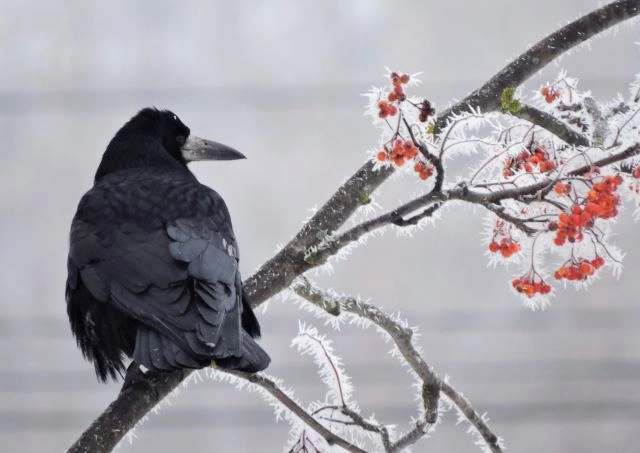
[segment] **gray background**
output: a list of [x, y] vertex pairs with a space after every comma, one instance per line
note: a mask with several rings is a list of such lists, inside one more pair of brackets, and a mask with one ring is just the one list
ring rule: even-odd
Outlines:
[[[225, 195], [242, 248], [242, 270], [247, 276], [298, 229], [310, 206], [321, 204], [377, 144], [377, 132], [363, 115], [363, 91], [381, 83], [385, 65], [409, 72], [423, 71], [421, 92], [441, 108], [475, 88], [517, 54], [560, 25], [597, 5], [597, 1], [384, 1], [378, 0], [308, 2], [288, 0], [244, 2], [86, 1], [46, 2], [0, 0], [0, 229], [2, 308], [0, 315], [0, 444], [3, 451], [63, 451], [116, 394], [119, 385], [98, 385], [91, 366], [83, 361], [68, 330], [63, 296], [68, 227], [79, 197], [89, 188], [102, 151], [118, 127], [144, 105], [174, 109], [196, 134], [231, 144], [249, 156], [248, 161], [193, 166], [201, 180]], [[550, 310], [532, 313], [507, 292], [508, 271], [488, 269], [479, 237], [480, 216], [462, 205], [446, 212], [436, 228], [427, 228], [409, 241], [387, 233], [336, 266], [334, 276], [322, 278], [323, 285], [369, 297], [390, 311], [400, 311], [419, 327], [426, 359], [489, 416], [495, 432], [504, 437], [511, 451], [637, 451], [635, 430], [640, 426], [640, 339], [636, 276], [640, 267], [637, 228], [626, 211], [618, 226], [618, 244], [629, 252], [621, 280], [604, 277], [589, 292], [559, 291]], [[287, 425], [274, 422], [269, 408], [254, 394], [238, 392], [226, 385], [206, 381], [190, 387], [170, 407], [137, 430], [138, 440], [119, 451], [280, 451], [287, 438]], [[409, 376], [384, 354], [388, 347], [370, 332], [346, 329], [332, 336], [351, 373], [363, 411], [404, 429], [415, 408]], [[582, 49], [561, 62], [602, 100], [624, 91], [638, 68], [637, 30], [623, 25], [618, 34], [594, 40], [591, 53]], [[298, 357], [288, 346], [300, 319], [309, 316], [275, 300], [263, 316], [264, 345], [274, 358], [270, 372], [286, 379], [305, 401], [324, 396], [311, 359]], [[431, 438], [418, 444], [415, 451], [478, 451], [451, 413]], [[416, 186], [392, 181], [385, 186], [393, 201]], [[531, 90], [560, 70], [554, 65], [526, 85]]]

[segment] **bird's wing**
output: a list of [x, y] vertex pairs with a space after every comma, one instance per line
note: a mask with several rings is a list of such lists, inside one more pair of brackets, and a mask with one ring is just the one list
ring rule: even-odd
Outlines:
[[144, 325], [138, 332], [134, 356], [137, 362], [161, 369], [169, 369], [183, 366], [200, 368], [212, 360], [243, 356], [243, 336], [240, 322], [242, 310], [240, 276], [238, 272], [237, 247], [225, 209], [223, 214], [202, 218], [181, 218], [168, 222], [160, 229], [148, 230], [126, 222], [118, 226], [111, 226], [109, 235], [103, 234], [92, 224], [79, 219], [74, 220], [71, 231], [69, 285], [72, 291], [77, 284], [78, 277], [96, 299], [112, 304]]

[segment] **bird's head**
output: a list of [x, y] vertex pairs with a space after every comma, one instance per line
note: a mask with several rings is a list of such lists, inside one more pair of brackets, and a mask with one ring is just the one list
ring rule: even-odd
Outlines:
[[109, 143], [95, 177], [96, 180], [112, 172], [128, 168], [145, 167], [165, 167], [186, 168], [187, 163], [194, 161], [207, 160], [226, 160], [245, 159], [244, 155], [233, 148], [211, 140], [206, 140], [191, 134], [190, 129], [171, 111], [152, 108], [145, 108], [139, 112], [120, 129]]

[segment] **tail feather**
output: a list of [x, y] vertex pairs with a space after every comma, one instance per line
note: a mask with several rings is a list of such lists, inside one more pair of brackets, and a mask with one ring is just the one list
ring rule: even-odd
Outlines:
[[216, 364], [222, 368], [227, 369], [238, 370], [252, 373], [264, 370], [269, 364], [271, 360], [269, 356], [247, 332], [243, 330], [242, 333], [242, 355], [239, 357], [229, 357], [221, 359], [216, 359]]
[[[199, 369], [208, 365], [212, 359], [204, 356], [197, 356], [183, 349], [161, 334], [145, 326], [139, 326], [137, 334], [133, 359], [137, 363], [148, 369], [167, 371], [183, 368]], [[271, 360], [269, 356], [247, 332], [242, 330], [242, 350], [240, 356], [230, 356], [223, 358], [215, 359], [216, 364], [222, 368], [250, 372], [257, 372], [266, 369]]]
[[133, 359], [137, 363], [151, 370], [157, 370], [168, 371], [181, 368], [201, 368], [207, 365], [207, 360], [200, 357], [195, 357], [191, 354], [185, 351], [170, 340], [153, 330], [145, 326], [139, 326], [137, 333]]
[[241, 323], [244, 330], [253, 338], [259, 338], [261, 335], [261, 331], [260, 326], [258, 321], [246, 296], [246, 294], [243, 290], [242, 295], [242, 308]]

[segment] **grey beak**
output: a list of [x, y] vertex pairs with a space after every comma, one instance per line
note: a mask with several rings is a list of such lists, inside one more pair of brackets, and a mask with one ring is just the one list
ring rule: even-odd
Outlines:
[[238, 151], [228, 146], [214, 141], [203, 139], [194, 135], [190, 135], [185, 142], [181, 149], [183, 157], [187, 162], [206, 160], [228, 160], [245, 159], [246, 157]]

